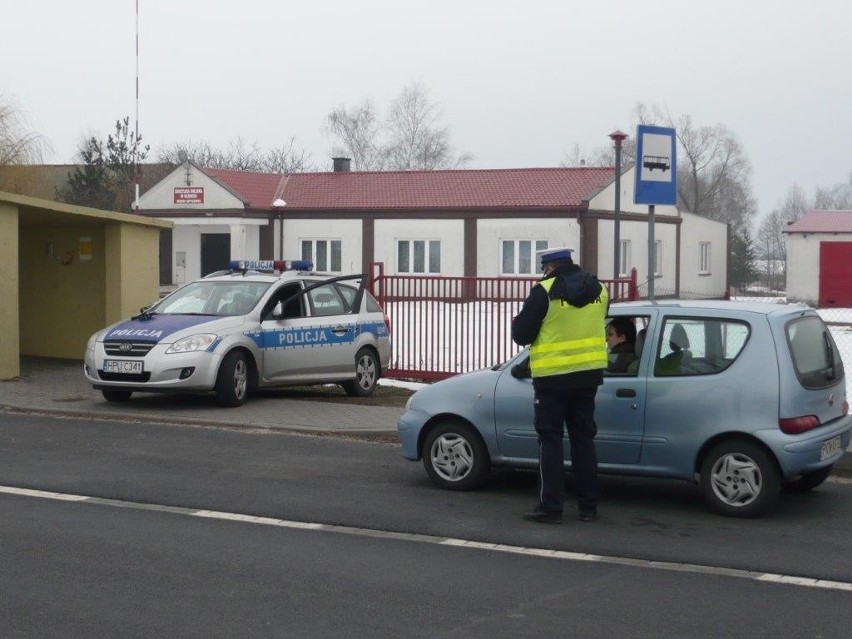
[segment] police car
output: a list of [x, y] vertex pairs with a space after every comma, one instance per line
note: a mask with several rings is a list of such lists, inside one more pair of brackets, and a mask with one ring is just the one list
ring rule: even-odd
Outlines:
[[308, 261], [243, 261], [230, 263], [230, 269], [212, 274], [181, 287], [141, 313], [97, 332], [87, 342], [84, 367], [85, 378], [111, 402], [127, 401], [134, 392], [214, 392], [220, 405], [231, 407], [242, 405], [252, 389], [322, 383], [339, 383], [350, 396], [371, 395], [383, 370], [389, 365], [391, 351], [389, 320], [374, 297], [365, 288], [365, 275], [333, 276], [312, 272], [313, 264]]

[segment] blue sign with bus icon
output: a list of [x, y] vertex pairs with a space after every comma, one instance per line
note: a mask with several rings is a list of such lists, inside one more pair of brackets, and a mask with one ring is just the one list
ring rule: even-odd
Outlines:
[[648, 125], [638, 125], [637, 130], [637, 161], [635, 173], [635, 182], [634, 203], [652, 205], [677, 204], [676, 180], [677, 168], [676, 156], [677, 144], [675, 129]]

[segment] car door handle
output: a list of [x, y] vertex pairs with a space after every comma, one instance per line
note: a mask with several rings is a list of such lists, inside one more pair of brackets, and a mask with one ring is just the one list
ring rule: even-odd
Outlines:
[[616, 397], [621, 398], [631, 398], [636, 397], [636, 391], [633, 389], [623, 388], [616, 390]]
[[342, 325], [339, 325], [331, 329], [333, 333], [338, 334], [343, 334], [351, 331], [351, 327], [346, 326]]

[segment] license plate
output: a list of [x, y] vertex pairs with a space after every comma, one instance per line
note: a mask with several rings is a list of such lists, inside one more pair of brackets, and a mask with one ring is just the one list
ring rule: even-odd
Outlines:
[[831, 457], [841, 450], [842, 443], [840, 434], [835, 437], [822, 443], [820, 458], [821, 461]]
[[141, 374], [143, 371], [143, 361], [123, 360], [104, 360], [104, 372], [126, 374]]

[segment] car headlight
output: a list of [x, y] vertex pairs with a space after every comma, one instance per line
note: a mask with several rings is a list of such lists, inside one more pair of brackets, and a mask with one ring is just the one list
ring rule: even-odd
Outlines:
[[213, 334], [199, 334], [190, 336], [175, 342], [166, 350], [166, 354], [175, 353], [180, 353], [193, 352], [207, 350], [217, 339], [217, 335]]

